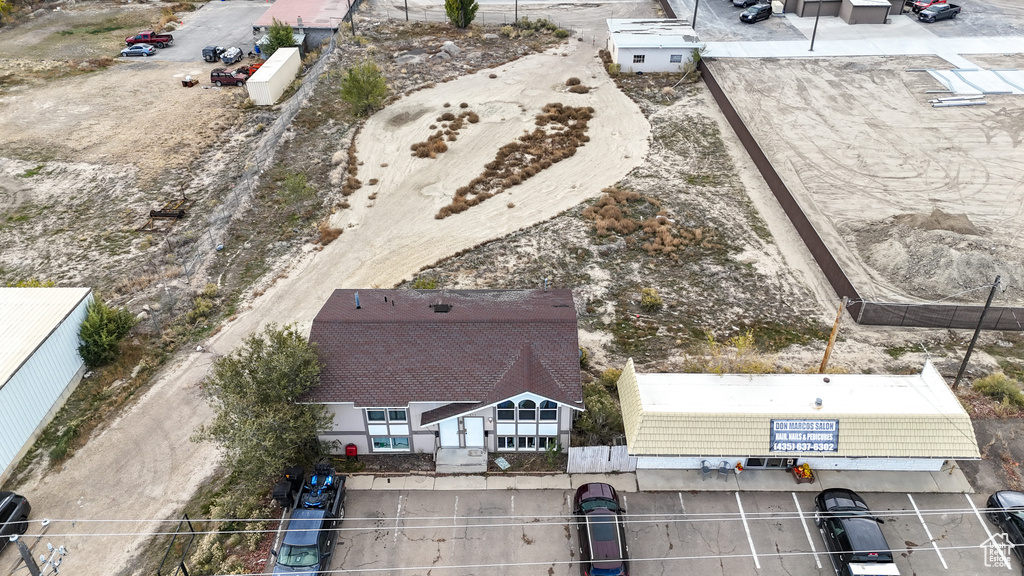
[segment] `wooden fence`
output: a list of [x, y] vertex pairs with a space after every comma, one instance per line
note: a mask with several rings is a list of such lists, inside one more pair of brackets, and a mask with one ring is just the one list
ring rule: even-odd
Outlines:
[[627, 446], [587, 446], [583, 447], [569, 447], [567, 473], [573, 474], [586, 473], [601, 473], [632, 472], [636, 470], [637, 458], [629, 456]]

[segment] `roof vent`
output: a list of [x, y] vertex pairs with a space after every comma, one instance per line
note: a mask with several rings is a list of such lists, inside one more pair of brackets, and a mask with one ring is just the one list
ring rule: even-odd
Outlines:
[[434, 313], [446, 313], [450, 311], [453, 305], [441, 303], [437, 303], [432, 306]]
[[816, 398], [814, 404], [814, 408], [818, 409], [822, 408], [823, 402], [821, 398]]

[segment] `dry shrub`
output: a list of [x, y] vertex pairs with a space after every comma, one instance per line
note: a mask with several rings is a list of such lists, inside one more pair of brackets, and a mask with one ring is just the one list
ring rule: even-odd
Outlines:
[[468, 108], [469, 104], [465, 102], [461, 102], [463, 103], [460, 103], [460, 108], [464, 108], [462, 109]]
[[448, 134], [447, 140], [451, 142], [452, 141], [456, 141], [457, 139], [456, 135], [454, 134], [450, 134], [449, 136]]
[[590, 88], [584, 85], [574, 85], [576, 86], [571, 86], [568, 90], [573, 93], [581, 94], [585, 94], [589, 92]]
[[497, 75], [493, 73], [492, 73], [487, 76], [491, 79], [493, 79], [497, 78]]
[[429, 129], [433, 130], [437, 128], [437, 125], [435, 124], [431, 124], [429, 127]]
[[631, 190], [612, 187], [604, 189], [604, 195], [593, 205], [585, 209], [582, 214], [584, 218], [594, 220], [596, 232], [600, 237], [615, 233], [626, 235], [631, 233], [640, 227], [640, 222], [630, 217], [628, 203], [640, 199], [640, 195], [636, 192]]
[[452, 105], [448, 102], [445, 102], [443, 105], [443, 107], [447, 108], [451, 106]]
[[566, 86], [574, 86], [579, 85], [581, 84], [581, 80], [577, 77], [570, 77], [570, 78], [566, 80]]
[[506, 207], [510, 209], [515, 207], [515, 204], [511, 202], [509, 202]]
[[437, 121], [450, 121], [455, 120], [455, 115], [449, 112], [446, 112], [440, 116]]
[[320, 223], [318, 227], [319, 234], [318, 243], [324, 246], [329, 244], [336, 239], [343, 233], [343, 229], [331, 227], [327, 221]]
[[375, 185], [379, 182], [378, 179], [373, 178], [375, 179], [371, 179], [368, 181], [368, 185], [373, 186]]

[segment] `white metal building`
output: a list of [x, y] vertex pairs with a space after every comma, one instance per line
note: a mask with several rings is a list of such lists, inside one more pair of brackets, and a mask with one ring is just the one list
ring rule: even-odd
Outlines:
[[609, 38], [607, 48], [614, 63], [618, 64], [622, 73], [679, 72], [684, 64], [692, 60], [692, 51], [702, 46], [692, 27], [682, 20], [668, 19], [607, 19]]
[[890, 470], [939, 471], [947, 459], [980, 459], [980, 455], [970, 417], [929, 361], [918, 375], [798, 374], [636, 374], [631, 359], [623, 370], [618, 385], [629, 455], [638, 457], [637, 469], [698, 469], [703, 460], [732, 467], [738, 462], [745, 468], [786, 468], [805, 463], [818, 470]]
[[90, 288], [0, 288], [0, 482], [7, 478], [14, 468], [80, 381], [85, 369], [83, 361], [78, 352], [80, 326], [86, 316], [86, 308], [93, 298]]
[[295, 78], [302, 65], [299, 49], [294, 47], [281, 48], [274, 52], [246, 83], [250, 98], [255, 105], [267, 106], [275, 104]]

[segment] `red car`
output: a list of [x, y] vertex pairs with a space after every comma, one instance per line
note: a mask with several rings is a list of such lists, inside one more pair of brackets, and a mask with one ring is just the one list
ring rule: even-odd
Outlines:
[[946, 4], [948, 0], [916, 0], [913, 5], [912, 10], [915, 14], [934, 5]]
[[575, 494], [574, 507], [580, 547], [581, 576], [629, 576], [628, 551], [624, 529], [623, 511], [614, 487], [604, 483], [588, 483], [579, 487]]
[[247, 74], [243, 74], [223, 68], [217, 68], [211, 71], [210, 79], [211, 83], [220, 86], [227, 85], [242, 86], [248, 78]]

